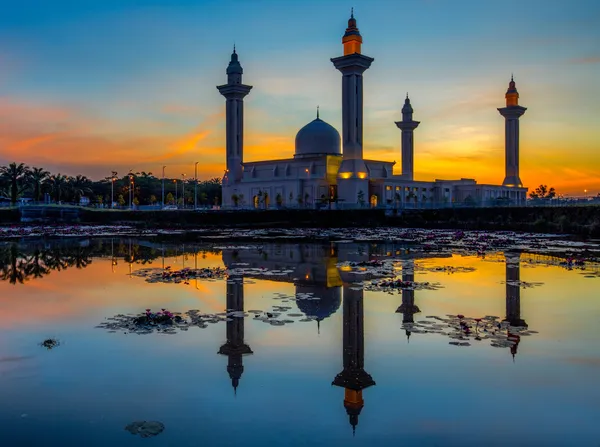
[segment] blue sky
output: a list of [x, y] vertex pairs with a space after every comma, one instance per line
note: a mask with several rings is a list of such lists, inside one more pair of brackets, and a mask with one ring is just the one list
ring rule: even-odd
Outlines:
[[214, 87], [226, 81], [224, 72], [235, 41], [245, 73], [244, 81], [255, 87], [246, 102], [246, 160], [257, 160], [275, 152], [280, 157], [292, 156], [295, 132], [314, 117], [316, 105], [321, 105], [322, 118], [341, 129], [340, 78], [328, 59], [342, 54], [341, 39], [352, 6], [364, 39], [363, 52], [376, 60], [365, 76], [365, 157], [399, 161], [399, 132], [392, 122], [399, 119], [403, 96], [409, 91], [417, 120], [423, 121], [416, 134], [415, 175], [421, 179], [476, 176], [482, 182], [501, 182], [503, 175], [503, 121], [494, 108], [502, 106], [510, 73], [514, 72], [523, 105], [530, 108], [522, 120], [522, 179], [531, 187], [548, 178], [565, 191], [600, 190], [600, 139], [596, 127], [600, 109], [600, 2], [590, 1], [571, 2], [526, 0], [516, 1], [379, 0], [359, 1], [72, 1], [16, 1], [4, 6], [0, 22], [0, 119], [0, 162], [23, 161], [70, 173], [82, 172], [96, 178], [113, 169], [155, 170], [163, 163], [188, 174], [199, 157], [207, 161], [201, 173], [207, 177], [222, 175], [224, 135], [221, 116], [224, 102]]

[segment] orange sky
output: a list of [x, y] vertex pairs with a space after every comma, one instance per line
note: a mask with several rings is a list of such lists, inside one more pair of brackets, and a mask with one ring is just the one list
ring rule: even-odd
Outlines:
[[[309, 7], [290, 1], [288, 7], [261, 13], [247, 4], [236, 6], [235, 15], [246, 20], [230, 20], [233, 6], [223, 6], [212, 21], [204, 22], [202, 28], [190, 20], [190, 8], [171, 7], [160, 14], [160, 33], [154, 12], [122, 4], [123, 11], [108, 11], [105, 16], [90, 16], [72, 7], [45, 11], [52, 20], [30, 14], [17, 5], [10, 11], [15, 20], [0, 28], [0, 164], [16, 161], [71, 175], [81, 173], [99, 180], [115, 170], [123, 175], [131, 169], [160, 175], [163, 164], [169, 177], [192, 176], [197, 161], [201, 180], [224, 175], [224, 101], [214, 86], [226, 82], [225, 71], [235, 39], [244, 71], [244, 82], [254, 86], [245, 103], [245, 161], [292, 157], [296, 132], [314, 118], [317, 104], [321, 106], [321, 118], [341, 131], [341, 78], [328, 59], [342, 54], [341, 39], [348, 17], [340, 2], [318, 4], [322, 14], [304, 25], [303, 39], [287, 31], [297, 28], [296, 15]], [[521, 104], [529, 109], [521, 119], [521, 179], [530, 189], [545, 183], [570, 196], [600, 193], [600, 91], [596, 85], [600, 74], [599, 34], [592, 10], [556, 2], [542, 9], [514, 0], [492, 5], [437, 2], [435, 9], [421, 1], [408, 5], [360, 1], [356, 6], [358, 25], [364, 38], [363, 53], [376, 59], [364, 77], [364, 157], [394, 161], [400, 164], [400, 131], [395, 127], [407, 90], [420, 126], [415, 132], [415, 178], [419, 180], [473, 178], [482, 183], [500, 184], [504, 177], [504, 121], [495, 108], [502, 107], [511, 71], [515, 74]], [[400, 29], [393, 17], [407, 17]], [[508, 23], [504, 18], [506, 11], [516, 11]], [[198, 3], [198, 18], [208, 6]]]

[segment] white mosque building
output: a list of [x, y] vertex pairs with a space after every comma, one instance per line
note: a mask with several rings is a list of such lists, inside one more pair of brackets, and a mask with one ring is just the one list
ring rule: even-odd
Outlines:
[[517, 104], [519, 96], [512, 78], [506, 94], [506, 107], [497, 109], [505, 119], [505, 178], [502, 185], [479, 184], [473, 179], [419, 181], [414, 179], [414, 144], [413, 133], [420, 123], [413, 120], [413, 110], [407, 94], [402, 113], [402, 120], [395, 123], [401, 131], [401, 175], [393, 174], [394, 162], [365, 159], [363, 155], [363, 74], [375, 60], [361, 53], [362, 38], [352, 14], [343, 38], [344, 55], [330, 60], [342, 74], [342, 135], [332, 126], [320, 119], [318, 109], [316, 118], [296, 133], [294, 158], [244, 162], [243, 151], [243, 100], [253, 87], [242, 83], [243, 72], [235, 48], [226, 72], [228, 83], [217, 87], [226, 100], [226, 170], [223, 179], [222, 204], [224, 208], [245, 207], [267, 208], [290, 207], [316, 207], [345, 208], [368, 207], [409, 208], [441, 207], [456, 205], [525, 204], [527, 191], [519, 178], [519, 119], [527, 109]]

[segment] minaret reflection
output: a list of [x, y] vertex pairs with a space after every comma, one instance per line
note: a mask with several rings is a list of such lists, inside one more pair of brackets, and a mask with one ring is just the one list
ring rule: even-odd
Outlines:
[[372, 378], [364, 369], [364, 329], [363, 324], [364, 320], [363, 307], [363, 289], [357, 290], [347, 285], [343, 285], [343, 371], [337, 375], [332, 383], [333, 385], [345, 388], [344, 405], [354, 432], [358, 423], [358, 418], [364, 405], [362, 390], [376, 384]]
[[[242, 356], [254, 353], [251, 349], [244, 341], [244, 322], [245, 318], [237, 318], [233, 317], [226, 323], [227, 341], [219, 350], [219, 354], [228, 356], [228, 363], [227, 370], [231, 379], [233, 388], [235, 394], [244, 370]], [[244, 286], [242, 281], [227, 281], [226, 300], [228, 311], [244, 311]]]
[[511, 333], [510, 327], [528, 327], [526, 322], [521, 318], [520, 311], [520, 253], [505, 253], [506, 269], [506, 316], [504, 322], [508, 322], [510, 326], [507, 332], [508, 339], [514, 342], [510, 350], [514, 360], [520, 340], [518, 333]]
[[[415, 304], [415, 290], [402, 289], [402, 303], [395, 312], [403, 314], [403, 325], [410, 323], [414, 323], [414, 314], [420, 312], [420, 309]], [[402, 261], [402, 282], [414, 282], [414, 259], [406, 259]], [[407, 341], [409, 341], [411, 332], [408, 327], [405, 326]]]

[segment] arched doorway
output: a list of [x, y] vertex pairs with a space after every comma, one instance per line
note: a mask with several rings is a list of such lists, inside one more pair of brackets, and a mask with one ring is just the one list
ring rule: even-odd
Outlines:
[[255, 209], [258, 209], [259, 207], [259, 199], [257, 195], [254, 195], [253, 198], [253, 204]]
[[377, 207], [378, 203], [378, 199], [377, 195], [373, 194], [370, 198], [370, 206], [373, 208]]

